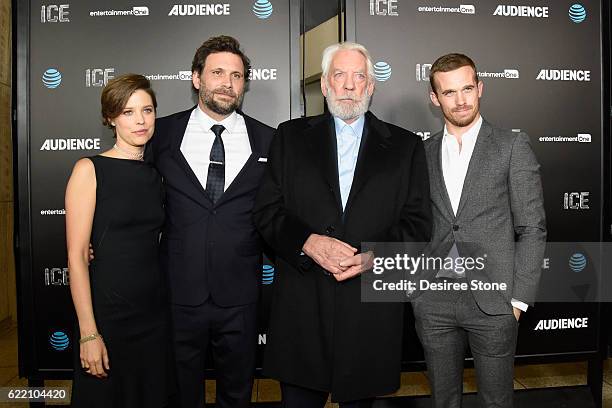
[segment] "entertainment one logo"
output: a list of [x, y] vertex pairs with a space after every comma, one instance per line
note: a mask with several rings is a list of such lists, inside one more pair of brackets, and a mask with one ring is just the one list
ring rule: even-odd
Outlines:
[[61, 5], [42, 5], [40, 15], [40, 23], [65, 23], [70, 22], [69, 15], [69, 4], [63, 4]]
[[399, 14], [397, 10], [398, 8], [398, 0], [370, 0], [370, 15], [385, 16], [398, 16]]
[[135, 6], [130, 10], [104, 10], [90, 11], [89, 14], [92, 17], [121, 16], [149, 16], [149, 8], [145, 6]]
[[534, 331], [539, 331], [558, 330], [588, 328], [588, 317], [580, 317], [578, 318], [552, 319], [540, 320], [534, 329]]
[[147, 79], [156, 81], [163, 80], [171, 80], [192, 81], [192, 72], [187, 70], [182, 70], [177, 73], [161, 74], [143, 74]]
[[69, 273], [67, 267], [60, 268], [56, 267], [46, 268], [44, 270], [45, 286], [69, 286]]
[[591, 70], [572, 70], [564, 69], [566, 70], [548, 69], [541, 69], [536, 78], [536, 80], [561, 81], [576, 81], [589, 82], [590, 78]]
[[471, 14], [475, 14], [476, 10], [474, 5], [461, 5], [457, 7], [433, 6], [418, 6], [417, 9], [418, 12], [437, 13], [450, 13]]
[[503, 71], [497, 72], [489, 72], [483, 71], [478, 73], [479, 78], [490, 78], [513, 79], [517, 79], [521, 76], [520, 75], [519, 71], [516, 69], [504, 69]]
[[80, 139], [74, 138], [69, 139], [46, 139], [40, 149], [42, 151], [50, 151], [93, 150], [100, 150], [100, 138], [84, 138]]
[[40, 211], [40, 215], [42, 216], [57, 215], [65, 215], [65, 209], [44, 209]]
[[549, 17], [548, 13], [549, 11], [548, 7], [534, 6], [527, 6], [505, 5], [498, 5], [493, 14], [497, 16], [514, 17], [548, 18]]
[[590, 143], [592, 140], [591, 134], [583, 133], [578, 133], [576, 137], [562, 136], [543, 136], [538, 139], [541, 142], [555, 142], [559, 143], [572, 142], [586, 143]]
[[174, 4], [168, 14], [168, 16], [211, 16], [230, 15], [230, 4], [226, 3], [224, 4], [219, 3], [219, 4]]
[[[479, 78], [509, 79], [517, 79], [520, 77], [520, 73], [518, 69], [513, 68], [511, 69], [505, 69], [502, 71], [494, 72], [482, 71], [478, 72]], [[432, 64], [426, 63], [428, 64], [416, 64], [415, 75], [416, 73], [416, 81], [429, 81], [429, 76]]]
[[106, 85], [110, 79], [114, 78], [115, 68], [92, 68], [86, 69], [85, 76], [85, 87], [102, 87]]
[[589, 198], [590, 192], [565, 192], [563, 198], [563, 208], [566, 210], [586, 210], [590, 209], [589, 204]]

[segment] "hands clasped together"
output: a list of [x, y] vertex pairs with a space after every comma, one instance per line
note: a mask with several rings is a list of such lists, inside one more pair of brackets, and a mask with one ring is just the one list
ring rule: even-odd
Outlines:
[[303, 252], [312, 259], [325, 270], [332, 274], [337, 281], [343, 281], [358, 275], [372, 267], [373, 254], [371, 252], [361, 253], [357, 253], [357, 249], [346, 243], [337, 239], [323, 235], [315, 234], [311, 234], [304, 244], [303, 248]]

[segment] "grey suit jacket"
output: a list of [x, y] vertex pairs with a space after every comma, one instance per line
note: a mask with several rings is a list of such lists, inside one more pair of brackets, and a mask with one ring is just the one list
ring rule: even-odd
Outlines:
[[537, 290], [546, 240], [545, 213], [543, 203], [543, 195], [538, 163], [526, 134], [496, 128], [484, 120], [468, 167], [456, 216], [453, 212], [443, 177], [441, 157], [442, 131], [425, 141], [425, 146], [430, 177], [430, 189], [434, 226], [432, 239], [427, 251], [429, 256], [446, 257], [452, 245], [456, 242], [460, 256], [485, 256], [484, 268], [465, 269], [469, 281], [475, 280], [492, 283], [505, 283], [508, 289], [494, 291], [472, 290], [477, 303], [484, 312], [490, 314], [506, 314], [512, 312], [511, 298], [533, 305]]

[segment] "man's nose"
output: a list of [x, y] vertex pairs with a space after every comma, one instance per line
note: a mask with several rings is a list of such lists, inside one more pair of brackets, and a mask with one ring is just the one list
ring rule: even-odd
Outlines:
[[346, 78], [344, 85], [344, 89], [351, 90], [353, 90], [355, 86], [354, 80], [353, 79], [351, 75], [347, 75]]

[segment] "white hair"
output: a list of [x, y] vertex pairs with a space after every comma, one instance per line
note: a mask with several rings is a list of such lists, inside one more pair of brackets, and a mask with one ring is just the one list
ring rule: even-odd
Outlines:
[[322, 67], [322, 77], [327, 78], [333, 57], [339, 50], [354, 50], [360, 52], [365, 57], [368, 77], [370, 81], [374, 81], [374, 69], [370, 55], [366, 48], [360, 44], [352, 42], [343, 42], [341, 43], [337, 43], [329, 46], [323, 51], [321, 67]]

